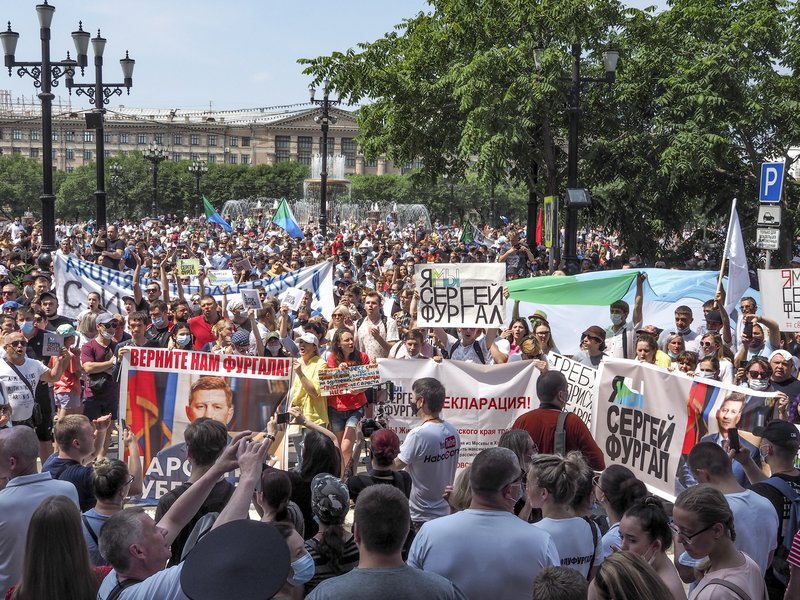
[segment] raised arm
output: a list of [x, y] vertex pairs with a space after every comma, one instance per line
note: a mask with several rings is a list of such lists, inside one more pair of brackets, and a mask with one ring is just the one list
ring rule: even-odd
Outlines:
[[638, 272], [636, 279], [636, 293], [633, 312], [633, 322], [634, 328], [638, 328], [642, 326], [643, 318], [643, 285], [646, 278], [646, 274], [642, 272]]

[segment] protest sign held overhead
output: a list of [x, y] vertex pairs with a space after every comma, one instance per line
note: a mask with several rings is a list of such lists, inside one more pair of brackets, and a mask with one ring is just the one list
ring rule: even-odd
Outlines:
[[346, 394], [357, 393], [367, 388], [379, 385], [382, 380], [377, 365], [356, 365], [345, 369], [334, 368], [328, 369], [320, 369], [319, 373], [320, 391], [321, 395], [328, 396], [339, 394]]
[[263, 306], [259, 294], [259, 290], [246, 290], [244, 289], [240, 291], [243, 307], [247, 309], [261, 310]]
[[763, 314], [768, 318], [777, 322], [781, 331], [800, 331], [800, 269], [789, 268], [785, 269], [758, 270], [758, 276], [761, 295]]
[[176, 264], [176, 273], [180, 276], [197, 276], [200, 272], [200, 260], [195, 258], [196, 259], [179, 259]]
[[502, 327], [506, 311], [503, 290], [505, 279], [505, 265], [497, 263], [473, 264], [468, 263], [450, 264], [422, 264], [415, 272], [415, 285], [419, 292], [418, 325], [422, 327]]

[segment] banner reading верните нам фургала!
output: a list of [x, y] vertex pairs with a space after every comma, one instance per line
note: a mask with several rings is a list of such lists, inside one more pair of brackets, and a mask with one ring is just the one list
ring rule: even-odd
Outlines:
[[122, 364], [119, 414], [137, 437], [144, 466], [144, 499], [154, 501], [189, 478], [189, 467], [183, 434], [188, 424], [200, 417], [212, 418], [225, 424], [231, 432], [247, 430], [262, 431], [289, 389], [291, 373], [291, 359], [258, 357], [163, 349], [131, 347]]
[[417, 325], [421, 327], [502, 327], [505, 319], [505, 300], [503, 294], [503, 287], [505, 280], [505, 265], [501, 263], [469, 263], [447, 264], [422, 264], [417, 266], [415, 272], [415, 285], [419, 295], [418, 306]]

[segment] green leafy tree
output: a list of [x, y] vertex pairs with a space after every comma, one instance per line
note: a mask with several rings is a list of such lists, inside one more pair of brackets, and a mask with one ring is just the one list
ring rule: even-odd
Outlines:
[[18, 154], [0, 156], [0, 213], [4, 218], [11, 219], [16, 216], [21, 216], [24, 212], [29, 211], [35, 214], [41, 214], [41, 204], [39, 198], [42, 192], [42, 166], [37, 161], [25, 158]]

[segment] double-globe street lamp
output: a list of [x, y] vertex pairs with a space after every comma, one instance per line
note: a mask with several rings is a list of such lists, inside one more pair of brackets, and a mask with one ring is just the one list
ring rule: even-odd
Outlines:
[[115, 212], [119, 209], [119, 203], [118, 199], [119, 193], [119, 188], [122, 177], [122, 165], [118, 162], [112, 162], [109, 167], [111, 185], [114, 192], [114, 195], [112, 199]]
[[[13, 67], [17, 67], [17, 74], [21, 77], [28, 75], [33, 79], [35, 87], [40, 90], [38, 96], [41, 102], [42, 118], [42, 149], [43, 185], [40, 197], [42, 208], [42, 245], [39, 260], [41, 268], [49, 268], [52, 253], [55, 249], [55, 198], [53, 191], [52, 118], [52, 103], [54, 96], [50, 89], [57, 86], [59, 78], [74, 70], [76, 66], [82, 69], [87, 65], [87, 57], [88, 39], [72, 33], [78, 50], [77, 62], [68, 58], [62, 61], [51, 61], [50, 54], [51, 24], [55, 7], [45, 1], [41, 4], [37, 5], [36, 9], [40, 27], [41, 51], [41, 59], [37, 61], [16, 61], [15, 54], [19, 34], [11, 30], [11, 24], [9, 20], [7, 30], [0, 33], [0, 42], [3, 48], [5, 63], [11, 77]], [[77, 45], [80, 38], [82, 46]]]
[[197, 219], [199, 211], [199, 206], [201, 202], [200, 189], [200, 182], [201, 178], [208, 170], [208, 166], [204, 161], [194, 160], [188, 168], [189, 172], [195, 177], [196, 185], [196, 195], [194, 205], [194, 218]]
[[316, 90], [313, 86], [309, 87], [310, 101], [313, 104], [321, 107], [322, 114], [315, 117], [315, 122], [321, 124], [322, 136], [321, 153], [320, 192], [320, 212], [319, 221], [321, 234], [325, 239], [327, 236], [327, 180], [328, 132], [330, 124], [335, 124], [337, 120], [336, 116], [328, 114], [330, 107], [340, 105], [341, 99], [333, 100], [329, 98], [330, 86], [330, 81], [326, 78], [323, 83], [323, 97], [320, 99], [315, 99]]
[[[135, 61], [129, 58], [127, 50], [125, 57], [120, 60], [124, 79], [124, 83], [103, 83], [103, 54], [107, 40], [101, 36], [99, 29], [97, 36], [91, 39], [94, 54], [95, 70], [95, 83], [76, 84], [73, 80], [73, 73], [68, 73], [64, 83], [71, 92], [74, 88], [77, 95], [85, 95], [94, 102], [94, 108], [91, 112], [86, 114], [86, 127], [95, 129], [96, 154], [95, 160], [96, 172], [96, 189], [94, 193], [96, 202], [96, 219], [99, 228], [106, 228], [106, 222], [105, 158], [104, 119], [105, 110], [104, 105], [109, 103], [111, 97], [115, 95], [122, 95], [122, 87], [126, 88], [129, 95], [132, 84], [132, 75]], [[79, 31], [72, 33], [78, 55], [86, 53], [90, 33], [82, 31], [82, 24], [79, 24]]]
[[152, 203], [151, 208], [152, 218], [157, 220], [158, 216], [158, 169], [161, 162], [167, 159], [166, 149], [156, 144], [151, 144], [147, 150], [143, 153], [143, 157], [152, 164], [153, 171]]
[[[581, 110], [581, 102], [580, 98], [582, 85], [586, 83], [605, 83], [610, 84], [614, 82], [619, 55], [617, 50], [605, 50], [602, 54], [606, 77], [598, 78], [581, 75], [580, 64], [582, 49], [580, 42], [571, 45], [571, 53], [573, 61], [571, 77], [562, 77], [561, 80], [569, 83], [568, 98], [569, 131], [568, 142], [566, 212], [564, 259], [567, 264], [568, 274], [572, 274], [578, 271], [577, 250], [577, 208], [583, 206], [588, 206], [590, 201], [588, 191], [578, 188], [578, 151]], [[540, 69], [544, 48], [538, 48], [534, 50], [535, 65]]]

